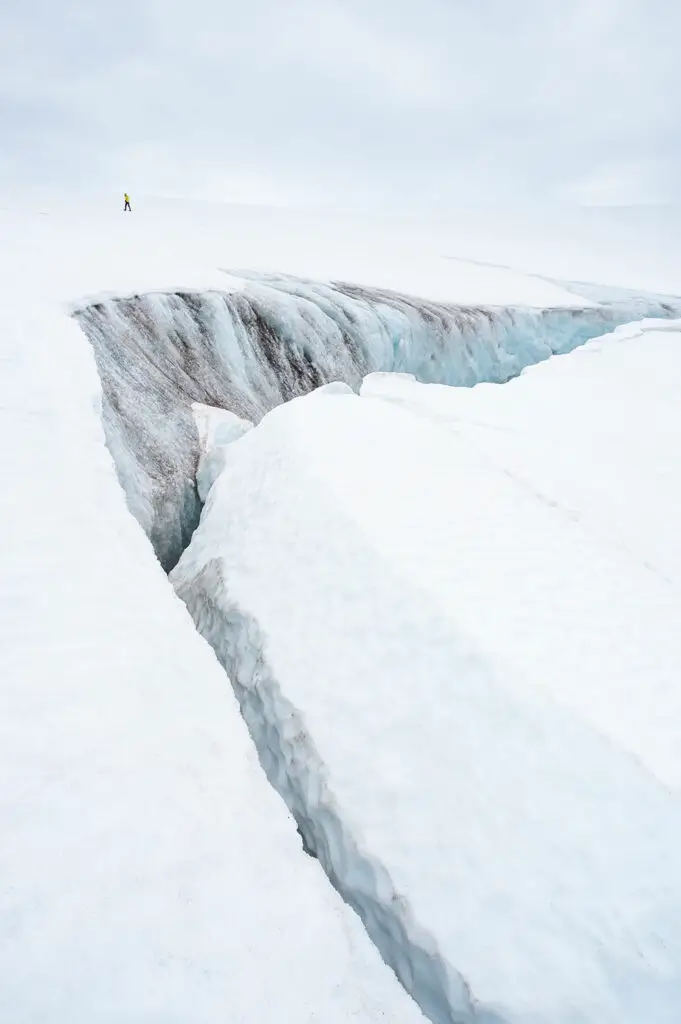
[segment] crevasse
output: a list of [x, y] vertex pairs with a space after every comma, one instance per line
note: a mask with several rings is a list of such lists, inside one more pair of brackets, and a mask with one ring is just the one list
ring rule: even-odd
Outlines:
[[93, 345], [102, 384], [104, 429], [130, 509], [148, 535], [165, 570], [175, 565], [198, 523], [201, 505], [194, 482], [199, 454], [198, 437], [190, 406], [192, 401], [222, 407], [254, 422], [275, 405], [336, 379], [356, 388], [365, 374], [375, 371], [409, 372], [422, 381], [470, 386], [483, 381], [504, 381], [552, 354], [566, 352], [617, 325], [646, 316], [681, 316], [681, 300], [618, 293], [597, 305], [589, 305], [599, 294], [593, 287], [583, 307], [555, 308], [451, 306], [387, 292], [346, 285], [322, 284], [286, 277], [242, 275], [243, 291], [149, 294], [86, 305], [73, 313]]
[[474, 1000], [465, 979], [443, 958], [433, 937], [417, 922], [407, 901], [398, 893], [384, 864], [359, 846], [327, 780], [327, 770], [300, 712], [287, 698], [268, 664], [258, 623], [229, 599], [229, 587], [219, 562], [212, 559], [197, 577], [184, 580], [181, 562], [171, 577], [179, 597], [185, 602], [201, 635], [210, 643], [230, 679], [268, 779], [283, 798], [297, 824], [305, 848], [316, 856], [334, 887], [359, 916], [383, 958], [432, 1024], [504, 1024], [503, 1018]]

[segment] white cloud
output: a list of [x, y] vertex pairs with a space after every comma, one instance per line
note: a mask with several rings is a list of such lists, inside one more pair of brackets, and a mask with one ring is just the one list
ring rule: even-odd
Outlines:
[[280, 202], [309, 201], [411, 207], [540, 196], [605, 201], [681, 198], [681, 146], [676, 138], [681, 104], [681, 74], [672, 44], [681, 26], [681, 12], [664, 0], [432, 0], [255, 0], [131, 1], [93, 5], [85, 0], [29, 0], [0, 8], [0, 136], [3, 140], [0, 190], [53, 185], [153, 191]]

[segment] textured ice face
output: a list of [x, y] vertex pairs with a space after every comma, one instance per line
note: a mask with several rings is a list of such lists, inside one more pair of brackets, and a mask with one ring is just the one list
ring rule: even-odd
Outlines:
[[[598, 294], [593, 289], [582, 308], [476, 307], [449, 306], [403, 295], [345, 285], [330, 285], [279, 277], [245, 279], [244, 291], [158, 294], [110, 300], [82, 308], [75, 315], [93, 345], [103, 388], [103, 418], [107, 438], [130, 508], [149, 537], [165, 570], [175, 565], [198, 523], [202, 503], [195, 481], [202, 447], [191, 405], [195, 403], [221, 408], [254, 422], [276, 405], [335, 380], [357, 388], [365, 374], [374, 371], [409, 372], [422, 381], [464, 385], [510, 379], [527, 366], [558, 352], [566, 352], [621, 323], [646, 315], [669, 316], [681, 310], [659, 298], [619, 294], [594, 307]], [[208, 475], [200, 487], [204, 491], [213, 471], [204, 466]]]

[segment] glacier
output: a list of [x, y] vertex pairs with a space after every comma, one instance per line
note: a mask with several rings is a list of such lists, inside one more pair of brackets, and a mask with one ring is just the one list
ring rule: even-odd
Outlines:
[[[0, 1018], [25, 1021], [244, 1021], [299, 1021], [477, 1024], [675, 1024], [679, 1002], [678, 723], [679, 548], [671, 527], [679, 499], [675, 452], [678, 324], [639, 321], [680, 316], [678, 285], [678, 248], [671, 220], [628, 223], [619, 212], [508, 222], [471, 211], [455, 224], [366, 221], [285, 211], [151, 204], [127, 221], [90, 208], [35, 213], [1, 210], [0, 530], [7, 544], [0, 571]], [[640, 324], [589, 342], [631, 319]]]
[[190, 406], [194, 402], [226, 409], [247, 420], [258, 420], [272, 407], [330, 381], [340, 380], [356, 388], [367, 373], [380, 370], [411, 373], [424, 382], [465, 385], [510, 379], [530, 364], [570, 350], [622, 323], [648, 316], [680, 315], [681, 301], [670, 297], [630, 293], [598, 296], [598, 288], [566, 308], [484, 307], [446, 304], [356, 285], [317, 283], [280, 275], [244, 275], [230, 274], [241, 285], [237, 290], [149, 294], [85, 304], [73, 314], [93, 345], [103, 390], [103, 418], [107, 441], [131, 510], [148, 536], [165, 570], [174, 567], [199, 521], [201, 502], [195, 483], [199, 451], [198, 438]]

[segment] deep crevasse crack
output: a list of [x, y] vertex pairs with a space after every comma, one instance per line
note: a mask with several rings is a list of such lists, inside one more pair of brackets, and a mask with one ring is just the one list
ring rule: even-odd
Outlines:
[[433, 937], [417, 923], [407, 900], [397, 892], [386, 867], [359, 846], [349, 824], [330, 787], [326, 768], [306, 727], [303, 716], [284, 695], [266, 660], [262, 635], [257, 622], [232, 602], [219, 562], [213, 559], [188, 583], [177, 571], [170, 576], [180, 598], [185, 602], [201, 635], [210, 643], [230, 679], [268, 779], [285, 801], [310, 851], [314, 853], [335, 888], [360, 917], [382, 957], [433, 1024], [503, 1024], [501, 1017], [476, 1005], [465, 979], [443, 958]]
[[519, 306], [479, 307], [445, 304], [374, 289], [310, 282], [279, 276], [245, 275], [245, 291], [234, 294], [215, 292], [151, 294], [104, 301], [82, 307], [73, 314], [93, 345], [102, 385], [104, 432], [131, 510], [146, 533], [167, 572], [176, 564], [200, 518], [200, 504], [194, 482], [200, 447], [191, 411], [192, 401], [223, 408], [256, 422], [273, 407], [331, 381], [342, 381], [357, 388], [365, 374], [375, 371], [409, 372], [422, 381], [471, 386], [482, 381], [504, 381], [553, 354], [568, 351], [622, 323], [644, 317], [681, 315], [681, 301], [627, 292], [593, 306], [539, 309]]

